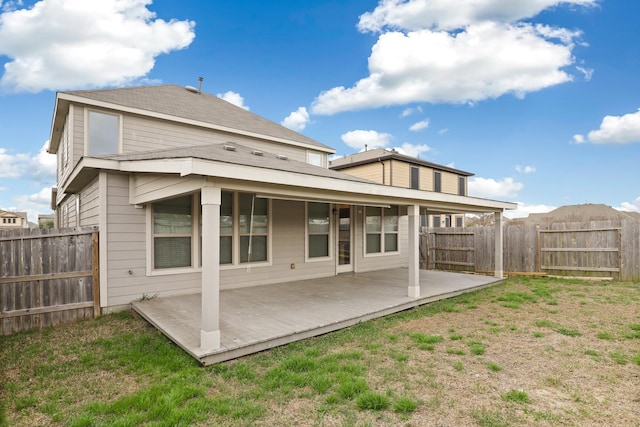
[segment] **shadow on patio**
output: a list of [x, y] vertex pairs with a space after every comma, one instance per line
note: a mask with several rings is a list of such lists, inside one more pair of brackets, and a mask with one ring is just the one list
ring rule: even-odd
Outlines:
[[200, 346], [201, 294], [195, 294], [132, 302], [133, 309], [178, 345], [205, 365], [232, 359], [314, 336], [337, 330], [371, 319], [412, 308], [430, 302], [447, 298], [501, 282], [494, 277], [426, 270], [420, 270], [421, 298], [415, 299], [407, 297], [408, 270], [403, 268], [364, 273], [339, 275], [331, 277], [220, 291], [220, 318], [221, 348], [206, 353]]

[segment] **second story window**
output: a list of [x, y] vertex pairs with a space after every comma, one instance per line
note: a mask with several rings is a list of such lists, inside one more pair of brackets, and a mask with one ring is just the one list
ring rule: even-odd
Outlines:
[[315, 152], [309, 151], [307, 154], [307, 163], [311, 164], [311, 165], [323, 167], [323, 159], [322, 154]]
[[441, 172], [435, 171], [434, 172], [434, 191], [437, 192], [442, 192], [442, 176]]
[[410, 169], [410, 188], [413, 189], [419, 189], [419, 168], [417, 167], [413, 167], [413, 165]]
[[113, 154], [118, 154], [120, 149], [119, 138], [119, 116], [111, 114], [100, 113], [91, 110], [88, 114], [88, 136], [87, 141], [86, 154], [90, 156], [95, 156]]
[[458, 179], [458, 194], [462, 196], [466, 196], [466, 182], [465, 177], [461, 176], [459, 176]]

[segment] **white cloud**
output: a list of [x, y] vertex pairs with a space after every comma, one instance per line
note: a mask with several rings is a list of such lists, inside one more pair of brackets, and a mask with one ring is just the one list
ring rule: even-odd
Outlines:
[[418, 158], [422, 154], [427, 152], [431, 150], [429, 146], [425, 144], [416, 145], [408, 143], [404, 143], [402, 146], [393, 148], [401, 154]]
[[619, 207], [615, 207], [615, 209], [622, 211], [631, 212], [640, 212], [640, 197], [637, 197], [634, 201], [630, 202], [622, 202], [620, 206]]
[[444, 129], [440, 129], [438, 132], [439, 135], [442, 135], [448, 132], [448, 128], [442, 128]]
[[497, 198], [512, 198], [517, 197], [518, 193], [524, 186], [523, 184], [514, 180], [513, 178], [509, 177], [498, 180], [490, 178], [473, 177], [468, 180], [469, 195], [475, 197], [488, 198], [492, 199]]
[[418, 106], [414, 108], [412, 107], [407, 108], [402, 112], [400, 117], [404, 118], [405, 117], [409, 116], [415, 113], [421, 113], [422, 111], [422, 107], [420, 106]]
[[580, 66], [576, 66], [576, 69], [584, 75], [585, 82], [586, 81], [590, 81], [593, 75], [594, 71], [593, 69], [583, 68], [585, 67]]
[[38, 214], [51, 212], [51, 187], [44, 187], [39, 192], [29, 195], [16, 196], [13, 200], [17, 205], [15, 210], [21, 212], [27, 212], [28, 217], [30, 222], [37, 222], [37, 218]]
[[28, 178], [42, 182], [49, 182], [56, 179], [56, 156], [46, 152], [48, 144], [47, 140], [35, 156], [23, 153], [11, 154], [4, 148], [0, 148], [0, 164], [3, 166], [0, 169], [0, 178], [19, 178], [23, 177]]
[[626, 114], [622, 116], [605, 116], [602, 121], [599, 129], [588, 132], [587, 139], [591, 142], [597, 144], [623, 144], [640, 142], [640, 108], [637, 112]]
[[533, 205], [520, 202], [517, 202], [517, 209], [513, 210], [507, 210], [504, 212], [504, 216], [511, 219], [527, 217], [531, 213], [546, 213], [552, 211], [558, 207], [541, 204], [533, 204]]
[[238, 93], [232, 91], [228, 91], [223, 94], [217, 94], [217, 98], [218, 97], [232, 104], [242, 108], [249, 111], [249, 107], [244, 105], [244, 98]]
[[156, 56], [187, 47], [194, 39], [194, 22], [156, 19], [155, 13], [146, 8], [153, 0], [105, 0], [97, 1], [75, 0], [40, 0], [31, 7], [5, 11], [0, 16], [0, 56], [4, 55], [11, 60], [4, 65], [4, 72], [0, 84], [5, 90], [13, 91], [38, 92], [42, 90], [55, 90], [130, 84], [143, 77], [154, 67]]
[[364, 150], [365, 146], [369, 149], [380, 148], [384, 148], [388, 146], [391, 139], [391, 135], [387, 133], [383, 133], [372, 130], [353, 130], [341, 135], [341, 138], [344, 143], [350, 147], [357, 150]]
[[412, 131], [419, 131], [428, 128], [428, 127], [430, 123], [429, 119], [425, 119], [425, 120], [420, 121], [413, 124], [409, 129]]
[[517, 172], [527, 174], [536, 172], [536, 168], [533, 166], [524, 166], [516, 165], [515, 169], [516, 169]]
[[582, 144], [586, 142], [584, 136], [580, 134], [575, 134], [574, 136], [573, 134], [572, 141], [569, 143], [576, 144]]
[[452, 30], [485, 21], [514, 22], [527, 18], [533, 17], [545, 9], [563, 4], [572, 4], [586, 6], [595, 5], [597, 0], [530, 0], [526, 1], [494, 0], [458, 0], [454, 2], [447, 0], [381, 0], [375, 10], [361, 15], [357, 28], [362, 32], [380, 32], [385, 28], [414, 30], [426, 28], [440, 30]]
[[27, 154], [11, 154], [4, 148], [0, 148], [0, 164], [2, 164], [2, 168], [0, 168], [0, 178], [16, 178], [21, 176], [25, 171], [28, 165], [30, 158]]
[[[338, 112], [417, 102], [444, 103], [471, 103], [508, 94], [523, 97], [526, 93], [535, 91], [573, 80], [572, 76], [563, 70], [574, 61], [572, 54], [573, 45], [554, 42], [544, 37], [546, 27], [525, 23], [514, 25], [486, 22], [468, 27], [458, 33], [436, 32], [429, 30], [419, 30], [407, 33], [389, 32], [382, 34], [373, 48], [369, 61], [369, 76], [362, 79], [350, 88], [336, 87], [320, 93], [312, 104], [312, 112], [316, 114], [333, 114]], [[578, 37], [580, 32], [573, 32], [573, 36]]]
[[291, 112], [280, 124], [292, 130], [298, 131], [302, 131], [310, 121], [310, 117], [308, 112], [305, 107], [300, 107], [295, 111]]
[[[380, 32], [379, 38], [373, 47], [368, 61], [369, 75], [354, 83], [351, 87], [339, 86], [321, 92], [312, 103], [311, 113], [331, 115], [338, 112], [422, 102], [437, 103], [473, 103], [510, 94], [523, 98], [525, 94], [574, 80], [567, 68], [576, 62], [572, 52], [581, 35], [580, 31], [522, 21], [549, 8], [564, 5], [595, 6], [598, 0], [530, 0], [526, 1], [484, 0], [381, 0], [375, 10], [361, 15], [358, 27], [361, 32]], [[583, 64], [573, 69], [573, 73], [580, 73], [588, 80], [592, 72]], [[402, 112], [402, 118], [411, 113], [411, 108]]]

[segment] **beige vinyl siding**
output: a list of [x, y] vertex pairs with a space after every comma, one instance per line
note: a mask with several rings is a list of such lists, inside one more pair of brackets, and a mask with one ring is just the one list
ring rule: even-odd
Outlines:
[[80, 199], [80, 211], [79, 226], [92, 226], [99, 225], [99, 179], [97, 177], [81, 191], [79, 195]]
[[396, 161], [392, 161], [392, 168], [391, 166], [392, 174], [392, 183], [391, 185], [399, 187], [408, 188], [410, 187], [410, 164], [402, 162]]
[[75, 165], [84, 155], [84, 131], [85, 127], [84, 122], [84, 108], [73, 106], [70, 106], [70, 113], [72, 113], [71, 126], [72, 124], [72, 143], [73, 149], [71, 150], [69, 162], [69, 173]]
[[146, 210], [137, 208], [128, 203], [129, 180], [127, 175], [121, 174], [108, 174], [107, 179], [107, 216], [108, 220], [106, 233], [107, 243], [107, 259], [108, 297], [107, 306], [116, 306], [129, 303], [146, 295], [175, 295], [201, 292], [200, 272], [172, 275], [146, 276]]
[[248, 147], [273, 153], [285, 155], [292, 159], [307, 162], [307, 149], [233, 134], [204, 128], [133, 115], [123, 115], [123, 154], [195, 145], [224, 143], [229, 142], [240, 144]]
[[76, 212], [76, 195], [69, 195], [57, 206], [58, 224], [58, 228], [65, 228], [74, 227], [78, 226], [76, 219], [77, 219]]
[[441, 172], [442, 176], [442, 192], [449, 194], [458, 194], [458, 177], [459, 175], [448, 172], [443, 171]]
[[433, 173], [433, 169], [421, 166], [419, 173], [419, 182], [420, 190], [433, 191], [434, 189]]
[[[382, 162], [371, 163], [363, 165], [357, 166], [351, 168], [340, 170], [340, 172], [366, 179], [382, 184], [383, 184], [383, 175], [389, 173], [389, 162], [388, 161]], [[388, 181], [388, 176], [384, 178]], [[383, 172], [383, 167], [385, 168], [385, 172]]]

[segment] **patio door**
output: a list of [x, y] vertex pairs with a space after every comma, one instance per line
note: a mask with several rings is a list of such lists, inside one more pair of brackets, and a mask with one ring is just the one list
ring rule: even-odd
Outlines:
[[352, 210], [350, 205], [336, 205], [338, 220], [336, 221], [337, 225], [337, 264], [336, 269], [337, 273], [349, 272], [353, 271], [352, 243], [353, 227]]

